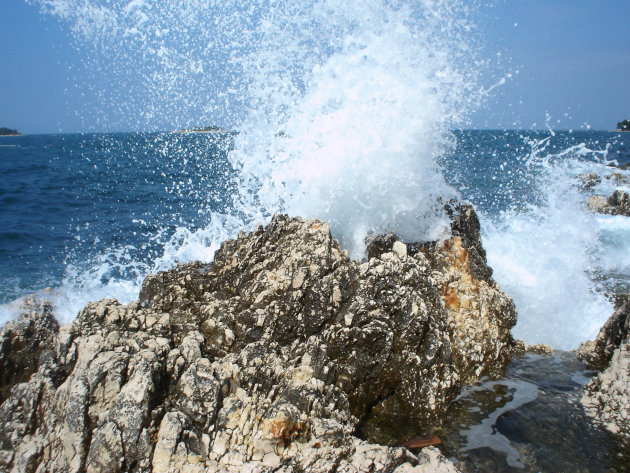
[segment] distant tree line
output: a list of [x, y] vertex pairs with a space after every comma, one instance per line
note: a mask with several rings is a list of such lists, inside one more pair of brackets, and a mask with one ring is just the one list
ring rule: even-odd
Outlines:
[[20, 134], [17, 130], [1, 127], [0, 128], [0, 135], [18, 135]]
[[630, 120], [624, 120], [618, 123], [617, 124], [617, 130], [628, 131], [630, 131]]

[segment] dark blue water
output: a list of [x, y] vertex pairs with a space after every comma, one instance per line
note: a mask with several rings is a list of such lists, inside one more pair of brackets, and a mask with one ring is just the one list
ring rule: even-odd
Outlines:
[[111, 278], [134, 278], [164, 252], [163, 247], [179, 226], [193, 230], [205, 226], [211, 213], [224, 210], [230, 203], [230, 184], [231, 168], [225, 158], [233, 140], [232, 135], [195, 134], [120, 134], [59, 135], [38, 135], [0, 138], [0, 277], [3, 282], [0, 292], [0, 304], [46, 287], [60, 285], [69, 265], [84, 267], [97, 264], [101, 258], [111, 263], [109, 269], [100, 275], [104, 283]]
[[539, 187], [537, 178], [544, 169], [543, 162], [551, 162], [570, 159], [582, 161], [609, 161], [622, 165], [630, 162], [630, 138], [629, 134], [594, 131], [557, 132], [553, 135], [546, 131], [463, 130], [456, 133], [458, 146], [455, 151], [442, 159], [441, 163], [445, 169], [450, 182], [460, 190], [464, 197], [474, 202], [479, 210], [494, 214], [512, 208], [524, 208], [530, 204], [539, 205], [545, 200], [545, 189]]

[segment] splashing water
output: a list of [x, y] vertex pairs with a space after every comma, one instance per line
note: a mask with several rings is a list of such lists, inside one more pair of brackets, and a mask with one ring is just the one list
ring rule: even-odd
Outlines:
[[[227, 213], [211, 215], [208, 225], [194, 233], [180, 228], [161, 256], [147, 265], [126, 260], [124, 247], [98, 258], [87, 271], [70, 265], [64, 286], [73, 288], [61, 298], [84, 303], [86, 293], [90, 298], [115, 295], [125, 301], [131, 299], [144, 275], [188, 259], [210, 260], [218, 244], [241, 228], [265, 221], [278, 212], [325, 219], [354, 257], [361, 256], [367, 231], [394, 231], [409, 240], [435, 239], [448, 233], [448, 220], [437, 201], [457, 196], [443, 178], [435, 159], [455, 144], [448, 128], [463, 121], [479, 96], [475, 69], [468, 67], [474, 56], [468, 12], [463, 2], [439, 0], [396, 1], [368, 0], [350, 5], [326, 0], [303, 4], [287, 1], [225, 1], [161, 2], [145, 0], [31, 0], [45, 12], [67, 22], [78, 47], [85, 55], [85, 71], [95, 79], [84, 92], [95, 100], [95, 106], [86, 108], [85, 121], [99, 127], [115, 127], [135, 116], [133, 127], [145, 129], [215, 123], [237, 127], [240, 132], [229, 160], [236, 171], [234, 205]], [[100, 282], [113, 264], [129, 267], [134, 277]]]
[[[484, 220], [485, 234], [484, 242], [488, 251], [488, 261], [502, 287], [514, 300], [519, 312], [519, 319], [513, 331], [514, 336], [525, 339], [528, 343], [547, 343], [558, 349], [575, 349], [580, 342], [594, 337], [612, 311], [612, 304], [593, 281], [591, 273], [597, 264], [595, 254], [600, 244], [600, 227], [597, 217], [586, 210], [584, 193], [580, 191], [576, 177], [585, 164], [580, 158], [591, 157], [591, 166], [596, 166], [596, 155], [605, 156], [605, 151], [594, 151], [581, 144], [570, 147], [558, 153], [547, 152], [550, 137], [543, 140], [530, 139], [531, 154], [527, 158], [526, 169], [528, 175], [536, 175], [534, 196], [540, 201], [536, 205], [530, 204], [523, 209], [513, 209], [502, 212], [499, 218]], [[599, 270], [611, 271], [605, 267]]]
[[[263, 92], [254, 98], [255, 108], [265, 112], [252, 114], [244, 125], [231, 160], [240, 173], [241, 210], [252, 219], [263, 219], [272, 212], [283, 211], [293, 215], [322, 218], [330, 223], [334, 233], [356, 258], [362, 255], [367, 232], [393, 230], [405, 239], [414, 241], [435, 239], [447, 234], [448, 221], [436, 200], [455, 197], [455, 192], [446, 184], [435, 159], [454, 144], [447, 128], [460, 120], [469, 103], [471, 85], [464, 72], [453, 67], [454, 58], [464, 55], [455, 46], [461, 24], [451, 20], [452, 3], [416, 2], [417, 12], [406, 6], [375, 1], [356, 6], [340, 7], [328, 2], [318, 4], [306, 15], [314, 26], [305, 39], [303, 28], [298, 36], [291, 26], [300, 23], [292, 16], [265, 32], [255, 56], [267, 58], [271, 71], [284, 71], [286, 57], [298, 57], [301, 66], [313, 64], [288, 80], [279, 73], [256, 78], [255, 90]], [[292, 32], [288, 48], [277, 54], [277, 38], [286, 29]], [[317, 52], [326, 50], [331, 53], [323, 57]], [[312, 46], [304, 52], [304, 41]]]
[[[160, 252], [148, 260], [135, 259], [133, 250], [119, 245], [87, 262], [68, 265], [63, 283], [54, 295], [59, 317], [67, 323], [87, 300], [115, 296], [125, 303], [135, 298], [145, 275], [194, 259], [210, 261], [220, 242], [278, 212], [324, 219], [354, 258], [362, 255], [367, 232], [394, 231], [407, 241], [434, 240], [448, 235], [448, 221], [440, 202], [460, 195], [443, 175], [444, 159], [456, 149], [456, 136], [449, 130], [465, 124], [467, 117], [490, 90], [479, 86], [483, 63], [478, 56], [470, 11], [463, 1], [435, 0], [364, 0], [347, 4], [331, 0], [320, 0], [306, 4], [284, 0], [159, 2], [154, 0], [26, 0], [66, 23], [85, 59], [82, 72], [93, 80], [77, 84], [77, 91], [87, 97], [84, 121], [98, 129], [170, 129], [212, 124], [240, 130], [229, 157], [231, 183], [223, 198], [228, 203], [221, 209], [198, 209], [205, 219], [201, 227], [182, 222], [172, 231], [157, 230], [149, 239], [159, 243]], [[539, 159], [547, 142], [533, 142], [527, 169], [536, 183], [524, 186], [531, 191], [531, 201], [507, 209], [500, 215], [480, 212], [489, 261], [502, 288], [514, 298], [520, 313], [515, 335], [531, 343], [546, 342], [566, 349], [589, 337], [610, 312], [611, 306], [588, 276], [593, 269], [608, 270], [620, 260], [602, 252], [599, 242], [607, 227], [618, 244], [615, 225], [587, 214], [573, 179], [584, 148], [568, 148], [559, 159]], [[493, 198], [518, 200], [514, 174], [504, 173], [500, 178], [508, 181]], [[485, 204], [464, 192], [480, 208]]]
[[[266, 219], [274, 212], [324, 218], [355, 257], [361, 255], [366, 232], [392, 230], [411, 240], [435, 239], [446, 234], [447, 220], [435, 199], [455, 197], [436, 165], [435, 158], [454, 145], [447, 129], [461, 122], [482, 93], [475, 83], [478, 72], [469, 66], [474, 56], [470, 35], [471, 26], [463, 2], [439, 0], [394, 1], [372, 0], [351, 4], [322, 0], [307, 5], [288, 1], [182, 2], [70, 0], [39, 0], [43, 10], [67, 21], [80, 44], [93, 44], [99, 53], [88, 64], [101, 74], [103, 58], [113, 67], [116, 87], [105, 87], [121, 116], [132, 116], [132, 110], [121, 109], [120, 78], [126, 78], [134, 95], [131, 105], [145, 127], [164, 123], [217, 120], [238, 126], [240, 135], [230, 161], [239, 172], [239, 204], [236, 211], [247, 222]], [[136, 77], [127, 77], [132, 63]]]

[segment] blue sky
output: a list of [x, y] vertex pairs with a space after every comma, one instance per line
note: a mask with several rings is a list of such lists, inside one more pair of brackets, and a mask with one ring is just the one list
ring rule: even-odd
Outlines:
[[479, 127], [491, 127], [529, 128], [536, 124], [535, 128], [544, 128], [547, 113], [551, 116], [550, 122], [554, 127], [579, 129], [588, 123], [593, 129], [612, 129], [619, 120], [630, 117], [630, 0], [504, 0], [496, 3], [494, 7], [484, 9], [478, 25], [486, 40], [485, 51], [488, 56], [497, 52], [502, 52], [506, 71], [521, 71], [509, 83], [495, 91], [495, 97], [474, 117], [474, 124]]
[[[612, 129], [617, 121], [630, 117], [630, 0], [499, 0], [478, 9], [476, 18], [483, 44], [483, 55], [498, 63], [483, 80], [488, 88], [501, 77], [512, 75], [505, 85], [495, 88], [486, 104], [473, 116], [471, 126], [481, 128], [545, 128], [548, 121], [556, 129], [584, 129], [587, 125], [595, 129]], [[84, 131], [91, 128], [84, 121], [86, 107], [93, 107], [97, 102], [81, 84], [95, 78], [86, 76], [81, 66], [82, 53], [74, 48], [65, 27], [52, 17], [41, 15], [36, 7], [21, 0], [0, 0], [0, 42], [4, 45], [0, 60], [0, 126], [15, 128], [27, 133], [68, 132]], [[111, 131], [111, 125], [104, 124], [98, 131]], [[124, 129], [124, 119], [117, 126]]]

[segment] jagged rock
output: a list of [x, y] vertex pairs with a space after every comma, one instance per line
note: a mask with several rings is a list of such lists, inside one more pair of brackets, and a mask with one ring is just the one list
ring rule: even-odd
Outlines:
[[582, 173], [577, 176], [577, 180], [580, 181], [580, 187], [585, 190], [590, 189], [601, 183], [601, 178], [598, 174], [594, 173]]
[[399, 241], [399, 237], [395, 234], [391, 232], [383, 235], [369, 235], [366, 239], [366, 254], [368, 259], [379, 257], [383, 254], [388, 252], [392, 252], [394, 244]]
[[613, 215], [619, 215], [630, 216], [630, 197], [627, 193], [617, 189], [612, 195], [607, 198], [603, 196], [591, 196], [588, 200], [587, 205], [590, 210], [599, 213]]
[[630, 295], [618, 297], [616, 304], [616, 310], [609, 318], [599, 332], [595, 340], [581, 344], [577, 351], [577, 357], [585, 363], [590, 369], [600, 371], [604, 370], [609, 364], [614, 352], [628, 336], [630, 332]]
[[52, 313], [52, 306], [48, 302], [29, 297], [22, 302], [20, 314], [17, 319], [8, 323], [0, 331], [0, 404], [8, 397], [10, 387], [20, 382], [26, 381], [43, 365], [50, 359], [54, 348], [56, 335], [59, 330], [59, 326]]
[[[86, 305], [72, 325], [56, 331], [32, 349], [33, 353], [47, 353], [45, 363], [26, 366], [2, 381], [8, 397], [0, 408], [0, 469], [8, 471], [139, 472], [281, 471], [285, 472], [456, 471], [435, 449], [426, 449], [418, 458], [403, 448], [373, 445], [352, 436], [366, 415], [413, 415], [437, 421], [463, 384], [502, 367], [513, 344], [509, 331], [515, 320], [514, 304], [493, 283], [478, 236], [478, 223], [471, 206], [453, 207], [453, 237], [442, 243], [415, 245], [392, 241], [392, 251], [382, 251], [363, 263], [350, 260], [321, 221], [276, 216], [268, 226], [223, 243], [211, 266], [193, 262], [146, 278], [138, 301], [124, 306], [111, 298]], [[5, 366], [12, 355], [3, 349], [0, 361]]]
[[542, 343], [538, 344], [528, 344], [521, 339], [515, 339], [515, 345], [513, 351], [514, 354], [518, 354], [531, 353], [539, 355], [547, 356], [551, 355], [555, 351], [553, 347], [547, 344]]
[[609, 319], [599, 333], [595, 341], [584, 344], [578, 349], [578, 357], [585, 361], [589, 367], [603, 371], [593, 378], [586, 386], [581, 402], [587, 413], [608, 430], [630, 440], [630, 295], [620, 300], [617, 309]]
[[[423, 254], [431, 267], [434, 280], [444, 304], [452, 340], [453, 356], [463, 383], [471, 383], [483, 375], [497, 375], [508, 361], [513, 344], [510, 331], [516, 320], [516, 310], [511, 300], [498, 287], [492, 278], [492, 269], [487, 265], [486, 254], [481, 242], [480, 231], [480, 224], [472, 205], [465, 203], [451, 203], [446, 206], [447, 213], [452, 217], [451, 238], [441, 242], [417, 243], [407, 244], [407, 254], [412, 255]], [[383, 239], [378, 243], [383, 246]]]

